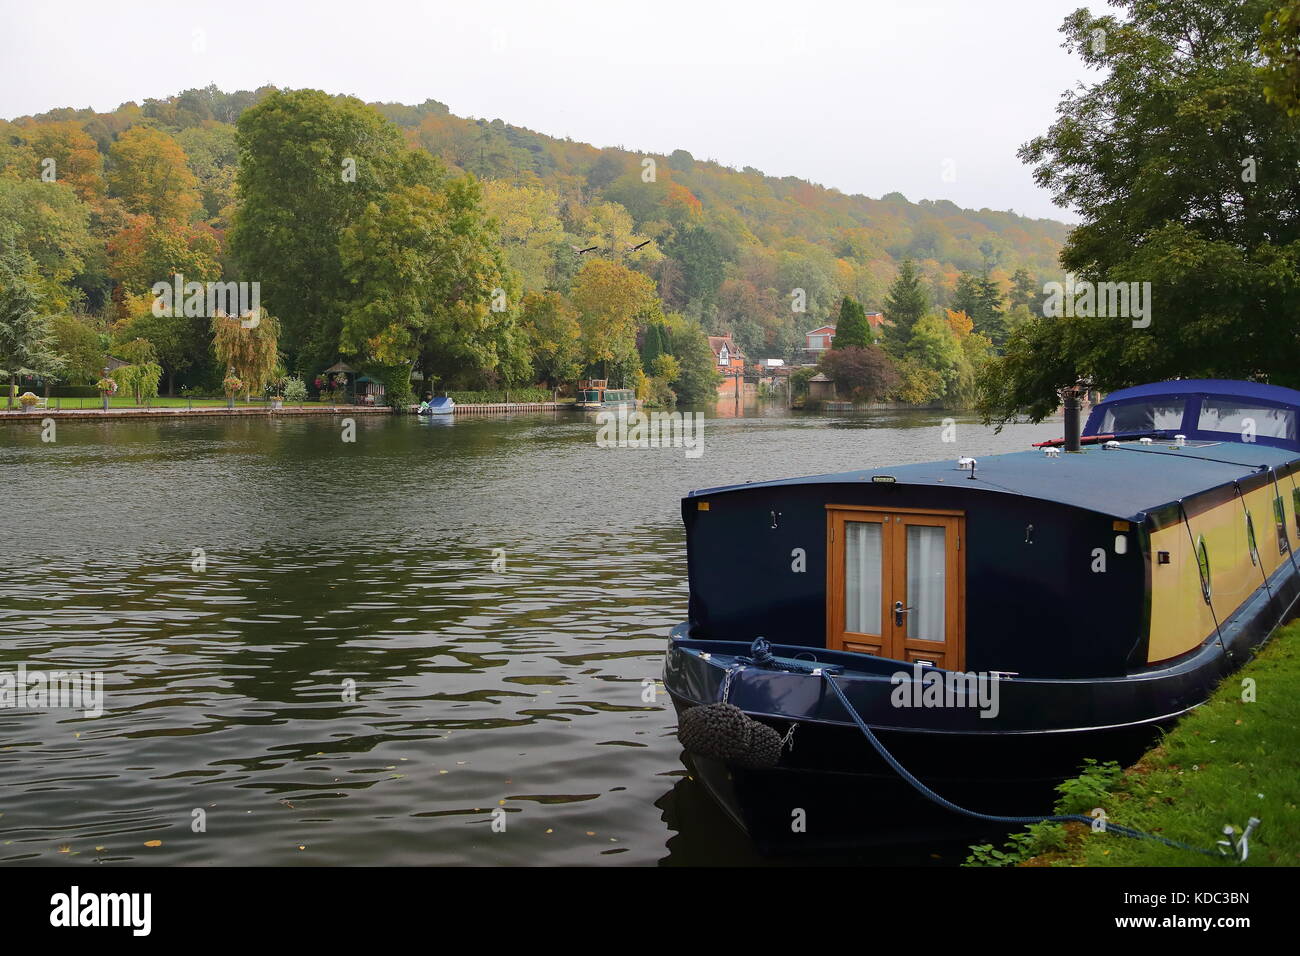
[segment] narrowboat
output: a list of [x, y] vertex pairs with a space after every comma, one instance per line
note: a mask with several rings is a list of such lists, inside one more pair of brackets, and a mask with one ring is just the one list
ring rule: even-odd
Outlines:
[[1066, 403], [1066, 439], [1025, 451], [698, 490], [681, 501], [688, 543], [689, 620], [672, 629], [663, 681], [675, 704], [687, 765], [733, 819], [763, 848], [818, 847], [964, 836], [991, 828], [939, 804], [898, 772], [899, 766], [944, 799], [973, 812], [1006, 816], [1051, 813], [1053, 785], [1078, 772], [1084, 759], [1132, 761], [1183, 714], [1196, 707], [1291, 613], [1300, 592], [1300, 489], [1299, 392], [1263, 383], [1180, 379], [1116, 391], [1094, 406], [1080, 434], [1077, 396]]
[[639, 403], [635, 396], [635, 390], [628, 388], [609, 388], [606, 380], [585, 380], [579, 383], [575, 406], [580, 409], [633, 408], [638, 407]]

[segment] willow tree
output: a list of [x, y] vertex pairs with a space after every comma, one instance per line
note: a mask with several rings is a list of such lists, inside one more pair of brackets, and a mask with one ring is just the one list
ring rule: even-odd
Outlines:
[[245, 385], [245, 399], [255, 390], [260, 392], [273, 377], [279, 358], [278, 348], [280, 329], [278, 320], [267, 314], [264, 309], [255, 314], [250, 313], [239, 320], [219, 312], [212, 319], [213, 347], [219, 362]]
[[162, 374], [162, 367], [155, 362], [148, 361], [140, 363], [122, 366], [116, 369], [112, 376], [122, 391], [133, 398], [135, 405], [142, 406], [152, 399], [158, 397], [158, 387]]

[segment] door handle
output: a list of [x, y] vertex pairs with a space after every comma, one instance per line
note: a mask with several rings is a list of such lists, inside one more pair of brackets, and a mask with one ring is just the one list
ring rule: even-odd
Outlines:
[[894, 605], [894, 609], [895, 626], [903, 626], [903, 615], [913, 609], [910, 607], [904, 607], [901, 601], [896, 601]]

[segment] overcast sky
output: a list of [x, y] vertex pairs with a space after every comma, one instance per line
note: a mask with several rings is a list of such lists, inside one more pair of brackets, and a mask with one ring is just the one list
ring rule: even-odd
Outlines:
[[125, 101], [165, 96], [213, 82], [226, 91], [272, 84], [285, 88], [314, 87], [376, 101], [443, 101], [458, 115], [491, 118], [592, 144], [665, 153], [677, 148], [739, 168], [746, 165], [876, 197], [888, 192], [1074, 221], [1035, 185], [1015, 149], [1049, 125], [1062, 90], [1096, 77], [1061, 49], [1060, 24], [1078, 6], [1105, 7], [1079, 0], [787, 0], [783, 2], [519, 0], [247, 2], [51, 2], [0, 0], [0, 116], [12, 118], [64, 105], [110, 111]]

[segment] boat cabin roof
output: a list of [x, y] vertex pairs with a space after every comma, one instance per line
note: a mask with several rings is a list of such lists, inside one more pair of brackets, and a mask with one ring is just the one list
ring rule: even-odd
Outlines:
[[1194, 495], [1287, 464], [1298, 457], [1294, 451], [1252, 443], [1190, 441], [1183, 448], [1164, 441], [1146, 445], [1124, 441], [1119, 448], [1088, 446], [1083, 451], [1050, 456], [1042, 451], [1027, 451], [978, 458], [974, 474], [958, 467], [957, 459], [720, 487], [690, 492], [692, 497], [731, 491], [818, 484], [845, 485], [874, 481], [900, 485], [957, 488], [1030, 497], [1082, 508], [1117, 518], [1140, 520], [1145, 514]]

